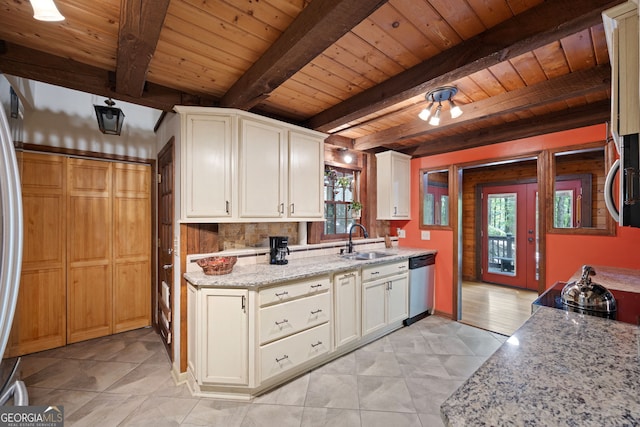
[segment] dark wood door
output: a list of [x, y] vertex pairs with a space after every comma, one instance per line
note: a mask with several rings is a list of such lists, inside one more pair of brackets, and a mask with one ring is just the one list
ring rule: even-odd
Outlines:
[[485, 186], [482, 193], [482, 280], [487, 282], [507, 285], [536, 290], [538, 277], [538, 243], [537, 220], [538, 216], [537, 189], [537, 183], [524, 184]]
[[157, 326], [165, 344], [171, 360], [173, 360], [173, 323], [172, 318], [173, 296], [173, 249], [174, 195], [174, 143], [173, 138], [160, 152], [158, 158], [158, 207], [157, 211], [158, 219], [158, 271], [156, 289], [157, 310], [156, 317]]

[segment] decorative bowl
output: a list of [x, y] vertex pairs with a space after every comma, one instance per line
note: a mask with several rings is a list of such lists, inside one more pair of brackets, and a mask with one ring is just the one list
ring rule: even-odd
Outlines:
[[202, 268], [205, 275], [223, 275], [231, 273], [232, 270], [237, 261], [237, 256], [214, 256], [212, 257], [202, 258], [197, 261], [198, 266]]

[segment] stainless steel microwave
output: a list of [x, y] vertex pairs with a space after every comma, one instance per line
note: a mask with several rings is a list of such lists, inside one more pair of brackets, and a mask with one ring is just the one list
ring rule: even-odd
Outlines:
[[[607, 207], [611, 215], [620, 225], [625, 226], [640, 227], [640, 145], [638, 133], [629, 135], [614, 137], [620, 158], [615, 161], [607, 176], [605, 183], [605, 199]], [[618, 175], [619, 178], [616, 183], [615, 176]]]

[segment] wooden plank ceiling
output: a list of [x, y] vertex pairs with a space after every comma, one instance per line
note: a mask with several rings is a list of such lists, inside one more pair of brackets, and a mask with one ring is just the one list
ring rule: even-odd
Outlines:
[[[375, 152], [389, 148], [420, 156], [487, 144], [606, 121], [609, 113], [610, 67], [600, 12], [623, 1], [619, 0], [175, 0], [55, 0], [66, 21], [55, 23], [35, 22], [28, 0], [0, 0], [0, 72], [169, 111], [177, 104], [232, 107], [252, 111], [330, 133], [329, 143]], [[416, 117], [427, 104], [425, 92], [442, 85], [455, 85], [459, 91], [454, 100], [465, 112], [460, 118], [451, 120], [444, 105], [441, 126], [434, 127]]]

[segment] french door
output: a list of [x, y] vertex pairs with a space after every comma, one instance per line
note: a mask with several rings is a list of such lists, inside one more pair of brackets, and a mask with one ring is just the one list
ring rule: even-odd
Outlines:
[[482, 225], [481, 230], [482, 252], [482, 281], [513, 286], [529, 289], [538, 290], [538, 233], [537, 229], [538, 217], [537, 184], [532, 182], [527, 184], [484, 186], [482, 190]]

